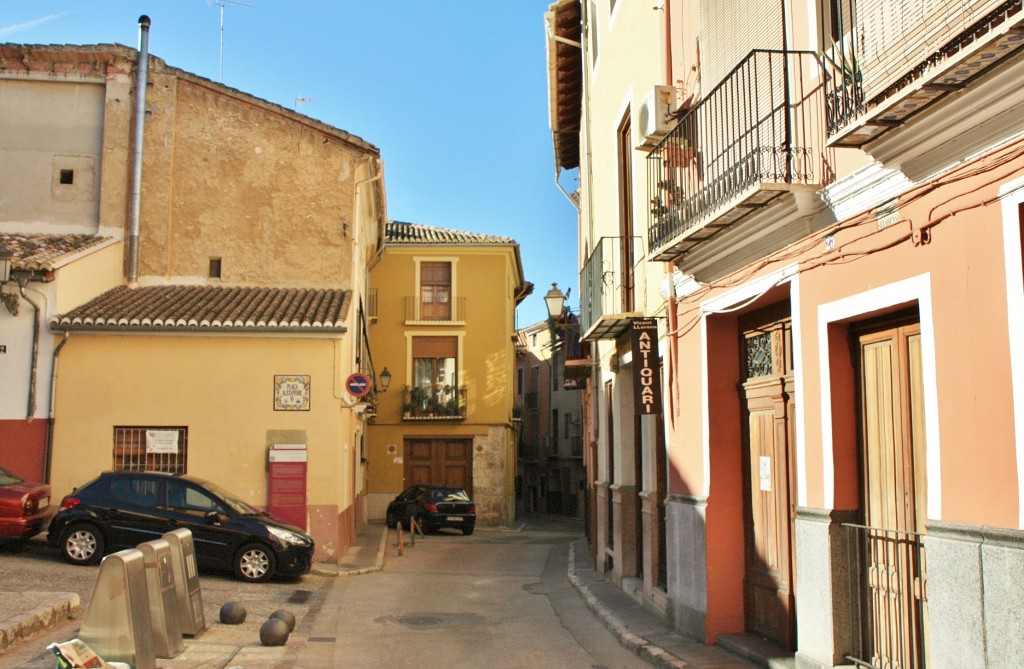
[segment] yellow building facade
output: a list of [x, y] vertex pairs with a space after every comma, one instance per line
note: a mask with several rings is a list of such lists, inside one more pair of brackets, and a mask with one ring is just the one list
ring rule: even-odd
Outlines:
[[507, 525], [514, 521], [516, 444], [513, 418], [515, 357], [515, 308], [527, 292], [518, 245], [512, 238], [464, 232], [416, 224], [388, 222], [383, 258], [371, 269], [371, 282], [377, 297], [376, 322], [369, 327], [376, 369], [388, 368], [391, 380], [388, 390], [377, 394], [376, 413], [368, 433], [367, 506], [370, 519], [383, 519], [388, 502], [409, 485], [420, 482], [464, 486], [476, 502], [478, 525]]

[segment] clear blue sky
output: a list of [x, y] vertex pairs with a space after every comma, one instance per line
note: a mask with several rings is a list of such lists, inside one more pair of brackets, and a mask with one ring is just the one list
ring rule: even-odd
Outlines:
[[[223, 84], [298, 111], [358, 136], [380, 148], [385, 165], [389, 218], [514, 238], [520, 243], [526, 279], [537, 286], [518, 311], [520, 328], [547, 318], [542, 297], [555, 280], [563, 291], [572, 286], [570, 307], [577, 308], [576, 210], [556, 187], [547, 105], [544, 13], [551, 0], [478, 1], [440, 0], [224, 0]], [[43, 44], [118, 43], [137, 48], [139, 15], [151, 17], [150, 51], [170, 65], [215, 80], [221, 79], [221, 9], [216, 0], [34, 0], [27, 2], [0, 0], [0, 42]], [[561, 177], [567, 190], [575, 189], [575, 173]]]

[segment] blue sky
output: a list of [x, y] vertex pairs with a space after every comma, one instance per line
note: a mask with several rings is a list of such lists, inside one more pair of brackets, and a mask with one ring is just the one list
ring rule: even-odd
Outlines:
[[[571, 307], [577, 307], [576, 210], [556, 187], [547, 108], [544, 13], [551, 0], [531, 0], [468, 2], [457, 0], [224, 0], [223, 84], [301, 112], [360, 137], [380, 148], [385, 165], [389, 218], [514, 238], [520, 243], [526, 279], [536, 285], [535, 292], [518, 310], [520, 328], [546, 318], [542, 296], [555, 280], [563, 291], [572, 286]], [[0, 0], [0, 42], [47, 44], [117, 43], [138, 46], [138, 17], [144, 13], [151, 18], [150, 51], [173, 66], [215, 80], [221, 80], [221, 7], [216, 0], [35, 0], [28, 2]], [[568, 191], [576, 186], [575, 173], [561, 176]]]

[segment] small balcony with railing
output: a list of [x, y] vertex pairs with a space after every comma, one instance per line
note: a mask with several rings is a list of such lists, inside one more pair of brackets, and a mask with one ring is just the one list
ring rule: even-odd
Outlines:
[[632, 319], [643, 315], [635, 310], [636, 291], [638, 285], [642, 285], [641, 271], [644, 255], [642, 237], [602, 237], [597, 242], [580, 273], [580, 301], [579, 330], [583, 340], [613, 339], [622, 334], [630, 325]]
[[411, 387], [407, 386], [403, 388], [402, 420], [407, 421], [461, 421], [466, 419], [467, 413], [467, 399], [468, 389], [464, 386], [439, 385], [433, 388], [423, 387]]
[[[833, 45], [822, 53], [826, 75], [827, 120], [830, 145], [860, 147], [914, 123], [914, 117], [952, 95], [963, 96], [980, 77], [1008, 67], [1024, 45], [1024, 14], [1020, 0], [973, 0], [951, 3], [918, 3], [889, 0], [841, 0], [834, 2], [826, 29], [830, 31]], [[993, 105], [980, 102], [972, 108], [975, 123], [994, 113]], [[1005, 89], [1019, 88], [1019, 77], [1006, 79]]]
[[824, 100], [819, 55], [809, 52], [754, 50], [695, 106], [687, 111], [678, 123], [652, 151], [647, 158], [649, 210], [648, 237], [652, 260], [673, 261], [755, 213], [782, 202], [782, 196], [799, 190], [814, 191], [827, 182], [822, 151], [825, 145]]
[[406, 325], [442, 325], [465, 324], [466, 316], [466, 298], [462, 296], [444, 300], [426, 300], [416, 296], [406, 296], [404, 300]]

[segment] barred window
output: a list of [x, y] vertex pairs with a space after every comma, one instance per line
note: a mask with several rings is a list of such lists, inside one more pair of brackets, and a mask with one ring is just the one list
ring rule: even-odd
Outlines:
[[150, 471], [186, 474], [188, 427], [135, 426], [137, 427], [114, 427], [113, 467], [114, 471]]

